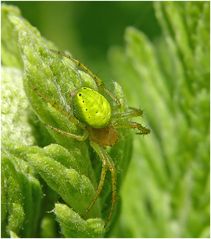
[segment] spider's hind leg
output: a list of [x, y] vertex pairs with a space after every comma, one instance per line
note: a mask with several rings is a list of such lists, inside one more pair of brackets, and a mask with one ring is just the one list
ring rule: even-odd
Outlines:
[[112, 201], [110, 211], [106, 221], [106, 226], [109, 223], [112, 217], [115, 207], [117, 198], [117, 194], [116, 181], [117, 181], [116, 174], [116, 169], [114, 164], [112, 160], [106, 151], [101, 147], [97, 144], [93, 142], [90, 142], [90, 144], [95, 151], [98, 155], [103, 164], [100, 182], [95, 196], [87, 210], [91, 210], [90, 209], [94, 204], [96, 200], [99, 196], [103, 188], [106, 174], [106, 173], [108, 169], [111, 173], [112, 187]]
[[102, 160], [102, 170], [101, 172], [100, 181], [97, 188], [96, 193], [94, 197], [89, 205], [85, 211], [84, 215], [85, 214], [86, 215], [90, 210], [93, 206], [100, 195], [100, 194], [102, 191], [104, 184], [106, 175], [108, 168], [106, 161], [103, 158]]

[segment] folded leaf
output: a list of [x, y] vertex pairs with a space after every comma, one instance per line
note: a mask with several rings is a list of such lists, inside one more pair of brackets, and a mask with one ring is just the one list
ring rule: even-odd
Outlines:
[[67, 237], [74, 237], [81, 238], [92, 237], [102, 237], [104, 233], [104, 222], [99, 218], [85, 220], [83, 219], [75, 212], [70, 208], [63, 204], [56, 203], [55, 208], [55, 213], [57, 217], [57, 219], [61, 227], [61, 231], [64, 236]]

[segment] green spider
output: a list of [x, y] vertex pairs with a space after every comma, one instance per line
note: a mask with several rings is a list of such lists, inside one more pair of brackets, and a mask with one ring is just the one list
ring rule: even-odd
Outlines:
[[[68, 117], [71, 121], [84, 131], [83, 135], [78, 135], [70, 133], [46, 124], [46, 127], [57, 132], [58, 133], [76, 140], [81, 141], [89, 140], [89, 144], [97, 154], [102, 162], [102, 169], [99, 183], [94, 197], [85, 212], [86, 214], [90, 210], [95, 203], [103, 188], [107, 171], [110, 171], [111, 175], [112, 196], [110, 212], [107, 218], [107, 223], [109, 222], [114, 211], [117, 198], [117, 191], [116, 187], [117, 177], [115, 164], [107, 152], [105, 147], [111, 147], [118, 142], [118, 129], [123, 128], [130, 128], [138, 130], [137, 134], [149, 134], [150, 130], [135, 122], [130, 121], [131, 118], [143, 115], [143, 111], [130, 107], [128, 111], [123, 113], [115, 112], [111, 105], [104, 95], [108, 95], [113, 100], [117, 106], [121, 105], [119, 101], [109, 90], [105, 88], [101, 80], [86, 67], [77, 60], [62, 52], [54, 50], [50, 50], [50, 51], [63, 57], [69, 58], [72, 61], [81, 69], [93, 78], [99, 90], [95, 90], [87, 87], [82, 87], [78, 89], [70, 94], [72, 105], [73, 114]], [[43, 97], [38, 91], [37, 93], [42, 97]]]

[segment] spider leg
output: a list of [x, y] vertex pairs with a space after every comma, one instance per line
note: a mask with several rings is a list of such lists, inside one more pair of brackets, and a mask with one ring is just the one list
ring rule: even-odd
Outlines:
[[84, 126], [79, 120], [72, 115], [68, 114], [68, 112], [63, 109], [56, 101], [53, 101], [48, 98], [38, 91], [36, 87], [32, 87], [33, 91], [44, 101], [47, 103], [53, 108], [65, 115], [68, 119], [71, 122], [79, 127], [85, 130], [85, 131], [85, 133], [83, 135], [79, 135], [73, 134], [52, 126], [43, 122], [43, 123], [46, 127], [47, 128], [53, 130], [62, 135], [64, 135], [67, 137], [75, 139], [79, 141], [84, 141], [87, 139], [88, 135], [87, 129], [86, 131], [84, 127]]
[[150, 129], [147, 128], [143, 126], [139, 123], [135, 122], [127, 121], [125, 122], [116, 122], [112, 124], [114, 128], [129, 128], [136, 129], [138, 130], [137, 134], [141, 134], [143, 135], [148, 134], [150, 133]]
[[60, 112], [67, 117], [68, 120], [79, 127], [83, 129], [84, 129], [84, 126], [77, 118], [70, 114], [55, 101], [50, 100], [49, 98], [45, 96], [35, 87], [32, 88], [33, 90], [39, 97], [53, 108]]
[[142, 110], [131, 107], [129, 107], [129, 111], [125, 112], [122, 112], [114, 114], [113, 118], [111, 123], [113, 127], [118, 129], [119, 128], [128, 128], [137, 129], [138, 131], [137, 135], [138, 134], [148, 134], [150, 133], [150, 129], [146, 128], [139, 123], [130, 121], [130, 118], [141, 116], [143, 115], [143, 111]]
[[56, 128], [50, 125], [46, 124], [44, 124], [46, 127], [52, 130], [53, 130], [58, 133], [67, 137], [78, 140], [79, 141], [85, 141], [88, 137], [88, 131], [85, 130], [83, 135], [72, 134], [72, 133], [64, 131], [58, 128]]
[[63, 52], [57, 50], [51, 49], [49, 50], [54, 53], [67, 58], [74, 62], [75, 64], [85, 72], [89, 74], [94, 80], [98, 88], [105, 92], [107, 95], [111, 97], [111, 99], [115, 101], [118, 106], [121, 106], [121, 104], [119, 100], [114, 96], [112, 92], [105, 88], [104, 85], [103, 81], [97, 76], [87, 67], [83, 64], [78, 61], [78, 60], [73, 58], [69, 55]]
[[143, 115], [143, 111], [139, 109], [131, 107], [129, 107], [129, 111], [125, 112], [121, 112], [119, 113], [113, 114], [113, 120], [111, 121], [115, 122], [123, 119], [127, 119], [135, 117], [141, 116]]
[[90, 75], [94, 80], [97, 86], [100, 87], [102, 84], [103, 86], [103, 83], [96, 75], [91, 72], [92, 71], [88, 69], [90, 68], [87, 68], [84, 64], [80, 63], [77, 59], [75, 59], [69, 55], [64, 52], [58, 50], [50, 49], [48, 49], [52, 52], [63, 57], [65, 57], [74, 62], [76, 65], [77, 66], [82, 69], [82, 70]]
[[116, 102], [116, 104], [120, 107], [121, 106], [121, 102], [118, 100], [120, 99], [118, 99], [114, 96], [112, 92], [110, 92], [106, 87], [105, 89], [104, 85], [102, 85], [100, 86], [107, 95], [110, 96], [111, 99]]
[[96, 193], [94, 197], [86, 210], [84, 214], [87, 214], [91, 208], [92, 208], [96, 201], [102, 191], [105, 180], [105, 178], [108, 168], [106, 161], [103, 159], [102, 158], [103, 163], [101, 164], [103, 165], [102, 168], [100, 179], [100, 181], [97, 188]]
[[111, 173], [112, 185], [112, 203], [109, 215], [107, 219], [107, 223], [108, 222], [111, 220], [115, 207], [117, 199], [117, 188], [116, 184], [117, 180], [116, 169], [114, 164], [113, 161], [110, 160], [109, 165], [109, 169]]
[[[116, 182], [117, 180], [116, 175], [116, 171], [115, 166], [112, 160], [106, 151], [101, 147], [97, 144], [93, 142], [90, 142], [91, 145], [96, 152], [99, 156], [99, 157], [105, 166], [106, 164], [106, 169], [107, 171], [107, 167], [111, 173], [112, 187], [112, 203], [110, 211], [108, 217], [106, 221], [106, 224], [108, 224], [111, 219], [112, 216], [114, 211], [117, 198], [117, 191]], [[97, 192], [98, 195], [96, 196], [99, 196], [99, 193]], [[104, 180], [103, 179], [103, 183], [104, 185]], [[102, 177], [102, 172], [101, 175]], [[103, 185], [101, 186], [102, 187], [103, 187]], [[105, 167], [104, 165], [103, 167]], [[102, 188], [100, 189], [102, 190]], [[102, 170], [103, 172], [103, 169]]]

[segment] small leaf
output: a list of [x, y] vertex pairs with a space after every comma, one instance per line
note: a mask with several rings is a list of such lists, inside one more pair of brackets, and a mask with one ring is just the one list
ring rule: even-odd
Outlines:
[[7, 228], [9, 228], [6, 230], [10, 231], [13, 231], [18, 233], [19, 232], [21, 227], [22, 227], [25, 215], [24, 212], [23, 208], [20, 204], [16, 203], [13, 203], [10, 205], [11, 209], [10, 215], [8, 219], [8, 224]]
[[[94, 196], [95, 192], [94, 188], [90, 180], [84, 175], [80, 175], [76, 170], [71, 167], [76, 165], [76, 163], [72, 163], [76, 161], [76, 160], [66, 149], [61, 146], [57, 145], [51, 145], [43, 149], [38, 147], [17, 147], [14, 149], [10, 149], [11, 152], [23, 158], [28, 161], [31, 166], [36, 170], [51, 188], [57, 192], [61, 196], [65, 202], [81, 213], [83, 213], [88, 206]], [[95, 214], [99, 215], [99, 206], [97, 202], [91, 211], [95, 216]], [[77, 199], [80, 198], [80, 201]]]
[[2, 166], [3, 170], [3, 175], [4, 188], [3, 192], [5, 200], [5, 206], [9, 208], [7, 215], [9, 224], [7, 225], [8, 231], [12, 230], [14, 232], [19, 233], [21, 229], [21, 234], [26, 237], [27, 237], [36, 233], [38, 220], [40, 213], [40, 206], [41, 198], [42, 194], [40, 184], [32, 175], [31, 172], [33, 172], [27, 164], [16, 154], [10, 150], [4, 148], [2, 161], [3, 160]]
[[61, 230], [62, 234], [66, 237], [75, 237], [79, 238], [94, 237], [102, 237], [104, 233], [104, 222], [99, 218], [85, 220], [83, 219], [75, 212], [70, 208], [63, 204], [56, 203], [55, 208], [55, 213], [57, 217], [57, 219], [61, 227]]

